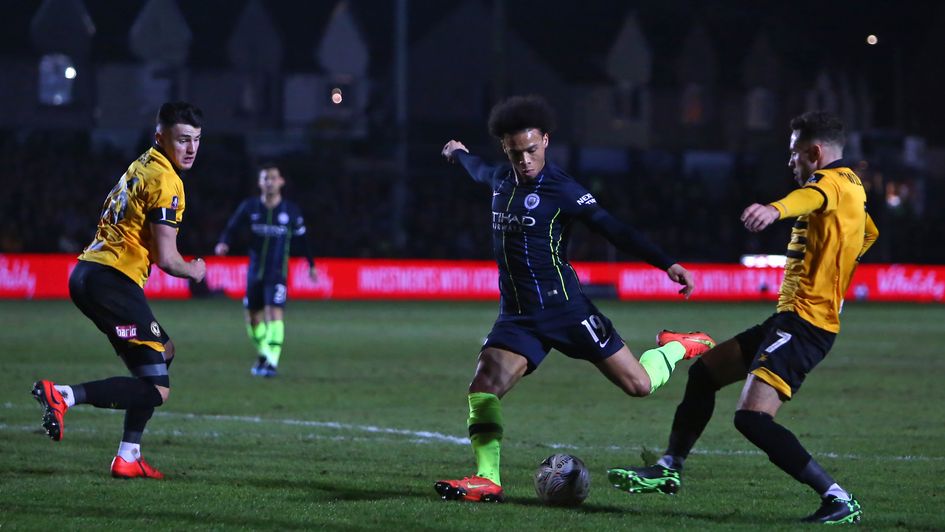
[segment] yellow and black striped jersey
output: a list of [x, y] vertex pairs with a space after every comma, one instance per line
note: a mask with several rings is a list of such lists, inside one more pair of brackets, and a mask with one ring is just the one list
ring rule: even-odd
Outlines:
[[119, 270], [141, 286], [146, 283], [156, 255], [150, 223], [164, 224], [177, 228], [182, 220], [185, 204], [183, 182], [166, 156], [157, 147], [152, 147], [132, 163], [106, 198], [93, 242], [84, 250], [78, 259], [103, 264]]
[[866, 194], [860, 178], [839, 160], [815, 172], [800, 189], [771, 204], [778, 209], [781, 218], [797, 216], [788, 245], [784, 279], [781, 285], [777, 312], [794, 312], [814, 326], [836, 333], [840, 328], [839, 316], [844, 295], [852, 278], [858, 259], [876, 239], [878, 232], [866, 213]]

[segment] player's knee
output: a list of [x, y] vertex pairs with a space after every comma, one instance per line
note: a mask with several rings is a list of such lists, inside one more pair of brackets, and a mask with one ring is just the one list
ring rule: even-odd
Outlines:
[[162, 405], [168, 401], [170, 393], [170, 388], [165, 386], [155, 385], [155, 388], [159, 394], [161, 398], [161, 402], [158, 406]]
[[755, 440], [759, 434], [767, 430], [773, 419], [771, 415], [767, 413], [748, 410], [739, 410], [735, 412], [734, 421], [734, 425], [738, 431], [751, 441]]
[[168, 370], [174, 358], [176, 352], [175, 347], [172, 341], [168, 340], [164, 345], [165, 350], [163, 354], [164, 360]]
[[511, 358], [493, 350], [487, 349], [480, 353], [477, 369], [468, 389], [470, 393], [482, 392], [503, 396], [527, 370], [527, 363], [523, 357], [516, 356]]
[[699, 359], [690, 366], [688, 373], [688, 382], [686, 386], [703, 393], [714, 393], [720, 389], [720, 387], [710, 373], [709, 369], [703, 360]]
[[490, 368], [480, 364], [477, 368], [476, 372], [469, 386], [469, 393], [474, 393], [479, 392], [500, 395], [504, 392], [501, 379], [498, 373], [494, 371]]
[[640, 379], [629, 377], [621, 380], [620, 387], [628, 396], [635, 397], [644, 397], [650, 395], [652, 392], [652, 382], [648, 379]]

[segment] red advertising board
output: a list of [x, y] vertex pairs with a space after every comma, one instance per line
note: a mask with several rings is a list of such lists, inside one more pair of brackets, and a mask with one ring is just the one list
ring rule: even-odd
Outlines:
[[[327, 258], [318, 260], [318, 281], [312, 282], [307, 275], [307, 265], [303, 259], [293, 259], [290, 264], [289, 291], [293, 299], [458, 300], [497, 300], [498, 294], [496, 265], [488, 261], [438, 261]], [[846, 298], [878, 301], [945, 302], [945, 266], [883, 264], [859, 266]], [[68, 297], [68, 278], [76, 258], [70, 255], [0, 254], [0, 299], [43, 299]], [[694, 273], [697, 285], [693, 300], [722, 301], [774, 300], [784, 271], [777, 267], [752, 268], [733, 264], [696, 264], [686, 265]], [[575, 263], [574, 267], [584, 284], [613, 286], [620, 300], [671, 300], [677, 298], [678, 287], [662, 272], [642, 263]], [[207, 258], [207, 284], [211, 291], [221, 291], [231, 297], [243, 297], [247, 267], [245, 257]], [[145, 290], [150, 298], [187, 298], [191, 296], [189, 283], [154, 268]]]

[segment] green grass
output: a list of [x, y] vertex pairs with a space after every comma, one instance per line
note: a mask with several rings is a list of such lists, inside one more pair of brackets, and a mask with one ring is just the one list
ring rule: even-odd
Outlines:
[[[248, 370], [254, 357], [245, 335], [238, 301], [154, 302], [154, 311], [177, 345], [171, 400], [152, 419], [142, 447], [145, 457], [168, 476], [168, 481], [119, 481], [107, 475], [121, 432], [121, 414], [82, 406], [67, 413], [63, 442], [51, 443], [40, 431], [40, 410], [27, 392], [37, 377], [70, 384], [126, 373], [104, 338], [69, 302], [0, 302], [0, 529], [125, 529], [141, 526], [166, 529], [502, 529], [716, 529], [723, 530], [790, 529], [819, 503], [814, 495], [768, 463], [730, 424], [739, 386], [720, 391], [716, 414], [690, 460], [679, 496], [627, 495], [607, 487], [604, 473], [609, 466], [640, 463], [641, 449], [662, 450], [675, 407], [682, 394], [687, 363], [659, 393], [643, 400], [625, 397], [588, 364], [555, 354], [504, 399], [503, 481], [509, 501], [501, 506], [441, 502], [432, 490], [433, 481], [472, 473], [472, 456], [468, 446], [451, 440], [465, 437], [465, 392], [481, 341], [495, 317], [495, 304], [292, 302], [287, 310], [287, 341], [279, 379], [252, 379]], [[941, 351], [945, 308], [938, 306], [849, 305], [844, 314], [844, 329], [833, 350], [778, 417], [829, 470], [862, 501], [867, 529], [945, 529], [943, 479], [945, 475], [945, 357]], [[639, 356], [660, 328], [705, 329], [722, 340], [765, 318], [772, 310], [771, 304], [638, 304], [607, 302], [600, 305]], [[577, 509], [548, 508], [536, 503], [531, 477], [538, 462], [557, 450], [556, 443], [582, 458], [592, 471], [590, 499]]]

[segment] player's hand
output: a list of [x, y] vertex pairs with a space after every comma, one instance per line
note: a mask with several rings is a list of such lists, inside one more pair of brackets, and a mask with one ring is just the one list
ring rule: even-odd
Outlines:
[[756, 203], [746, 208], [743, 212], [740, 218], [746, 229], [752, 232], [758, 232], [763, 230], [775, 221], [779, 219], [780, 215], [779, 211], [775, 207], [768, 205], [763, 205]]
[[196, 282], [201, 282], [205, 278], [206, 274], [206, 264], [202, 258], [196, 258], [190, 261], [191, 271], [190, 278]]
[[450, 140], [444, 147], [440, 153], [450, 162], [455, 162], [453, 157], [453, 153], [457, 150], [461, 150], [469, 153], [469, 150], [465, 147], [463, 143], [455, 140]]
[[691, 273], [678, 263], [669, 267], [666, 271], [669, 278], [676, 283], [683, 285], [683, 288], [679, 290], [679, 293], [684, 295], [687, 300], [695, 287], [693, 277]]
[[216, 244], [214, 251], [215, 255], [220, 256], [228, 255], [229, 250], [229, 246], [225, 243], [221, 242]]
[[318, 278], [318, 273], [316, 267], [313, 266], [309, 268], [309, 277], [312, 282], [317, 282]]

